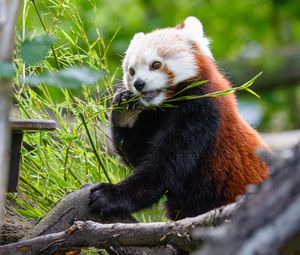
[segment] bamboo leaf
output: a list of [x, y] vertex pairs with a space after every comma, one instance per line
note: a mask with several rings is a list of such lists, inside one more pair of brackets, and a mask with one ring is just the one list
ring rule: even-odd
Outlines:
[[30, 39], [26, 39], [22, 44], [20, 48], [20, 50], [21, 56], [26, 65], [31, 65], [36, 64], [42, 61], [46, 56], [49, 50], [53, 44], [54, 42], [54, 38], [49, 36], [40, 36]]
[[88, 85], [92, 85], [103, 78], [103, 72], [93, 69], [86, 67], [70, 67], [72, 68], [67, 68], [57, 72], [53, 71], [44, 73], [40, 75], [32, 75], [25, 78], [25, 83], [35, 86], [43, 83], [63, 88], [71, 88], [76, 89], [80, 88], [84, 84]]
[[246, 91], [250, 93], [259, 98], [261, 98], [258, 94], [249, 88], [247, 88]]
[[[174, 98], [174, 97], [168, 100], [166, 100], [166, 103], [172, 102], [179, 101], [187, 100], [204, 98], [211, 97], [219, 97], [228, 95], [237, 91], [241, 91], [244, 90], [250, 93], [259, 98], [260, 98], [260, 96], [252, 90], [249, 88], [255, 81], [258, 77], [262, 75], [262, 72], [261, 72], [255, 76], [250, 80], [243, 84], [237, 87], [231, 88], [226, 90], [209, 93], [202, 95], [194, 95], [178, 97]], [[194, 84], [193, 82], [192, 87], [196, 87], [197, 84], [198, 86], [198, 83], [197, 83]], [[204, 81], [199, 84], [201, 85], [207, 82], [208, 81]], [[181, 92], [183, 91], [183, 90], [178, 93], [175, 94], [175, 96]], [[188, 88], [186, 87], [184, 90], [185, 90]]]

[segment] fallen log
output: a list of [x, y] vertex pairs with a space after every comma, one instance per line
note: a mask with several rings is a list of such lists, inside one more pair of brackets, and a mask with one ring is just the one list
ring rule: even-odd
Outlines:
[[25, 234], [29, 232], [35, 224], [35, 220], [33, 220], [24, 216], [22, 216], [17, 213], [16, 212], [15, 208], [17, 207], [11, 200], [7, 199], [6, 201], [6, 205], [3, 222], [2, 221], [0, 236], [0, 245], [16, 242], [18, 241], [25, 236]]
[[202, 255], [233, 255], [237, 254], [248, 255], [260, 254], [267, 255], [283, 254], [286, 255], [299, 254], [300, 248], [300, 149], [300, 144], [294, 150], [294, 156], [290, 159], [286, 160], [284, 164], [279, 160], [273, 167], [273, 176], [262, 185], [255, 188], [256, 190], [250, 197], [246, 197], [244, 202], [236, 213], [230, 225], [223, 225], [213, 229], [202, 229], [195, 232], [193, 238], [200, 238], [206, 241], [204, 246], [195, 254]]
[[[106, 223], [120, 222], [129, 223], [136, 223], [137, 221], [130, 215], [117, 215], [108, 218], [104, 218], [99, 214], [92, 213], [89, 209], [88, 205], [90, 189], [93, 185], [85, 185], [83, 188], [68, 194], [58, 203], [53, 207], [51, 211], [34, 226], [25, 236], [22, 240], [24, 240], [40, 236], [64, 231], [74, 224], [75, 220], [85, 221], [89, 220], [97, 222]], [[128, 255], [133, 254], [142, 254], [149, 255], [162, 254], [171, 255], [176, 254], [175, 249], [170, 246], [165, 246], [153, 248], [145, 247], [112, 247], [106, 246], [105, 248], [109, 254], [124, 254]], [[22, 254], [29, 254], [27, 253], [19, 253]], [[1, 253], [1, 247], [0, 249], [0, 255]]]

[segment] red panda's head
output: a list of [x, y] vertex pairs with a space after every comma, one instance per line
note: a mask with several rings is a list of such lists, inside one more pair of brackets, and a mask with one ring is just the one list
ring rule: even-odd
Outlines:
[[196, 77], [200, 74], [195, 57], [196, 53], [213, 58], [209, 48], [209, 41], [204, 35], [202, 25], [198, 19], [194, 17], [188, 17], [184, 22], [173, 28], [167, 28], [156, 30], [148, 34], [140, 33], [136, 34], [130, 43], [123, 61], [123, 79], [124, 85], [134, 93], [139, 96], [142, 103], [147, 106], [154, 105], [161, 105], [170, 95], [169, 90], [178, 84]]

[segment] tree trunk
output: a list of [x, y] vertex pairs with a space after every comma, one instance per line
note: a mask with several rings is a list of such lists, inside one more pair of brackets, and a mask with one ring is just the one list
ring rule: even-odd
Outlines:
[[[3, 207], [5, 199], [5, 194], [7, 186], [8, 167], [9, 161], [10, 133], [8, 122], [8, 118], [10, 106], [10, 94], [12, 86], [10, 81], [5, 79], [0, 79], [0, 168], [0, 213], [0, 226], [1, 228], [3, 217]], [[0, 62], [11, 62], [13, 53], [14, 45], [15, 24], [19, 8], [20, 0], [0, 0]]]

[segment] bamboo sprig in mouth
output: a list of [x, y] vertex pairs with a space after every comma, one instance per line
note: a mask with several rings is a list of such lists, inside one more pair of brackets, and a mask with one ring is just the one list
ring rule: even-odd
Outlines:
[[[203, 98], [212, 97], [214, 98], [228, 95], [236, 92], [245, 90], [246, 91], [259, 98], [261, 97], [249, 87], [253, 85], [257, 78], [261, 76], [263, 72], [260, 72], [255, 76], [251, 79], [245, 83], [239, 86], [224, 90], [217, 91], [200, 95], [191, 95], [177, 96], [179, 95], [183, 92], [190, 89], [205, 85], [208, 81], [207, 80], [195, 82], [185, 87], [181, 90], [177, 92], [169, 99], [165, 100], [165, 101], [162, 105], [156, 106], [148, 106], [148, 107], [140, 105], [137, 105], [136, 108], [143, 109], [153, 109], [159, 107], [159, 108], [170, 107], [178, 107], [170, 103], [174, 102], [188, 100], [200, 99]], [[133, 103], [138, 101], [141, 99], [136, 95], [131, 98], [127, 100], [123, 100], [118, 106], [114, 106], [113, 109], [119, 109], [128, 110], [127, 106], [131, 103]]]

